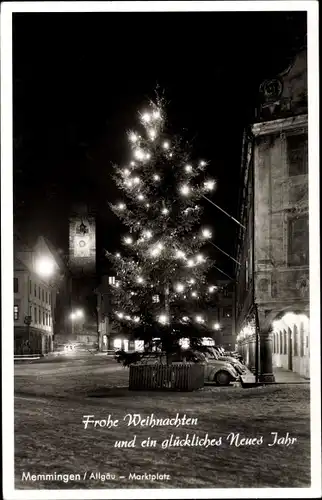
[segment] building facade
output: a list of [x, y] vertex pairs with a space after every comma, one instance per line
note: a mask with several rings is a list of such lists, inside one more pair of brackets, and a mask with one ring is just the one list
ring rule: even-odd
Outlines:
[[214, 299], [217, 306], [211, 310], [212, 327], [214, 332], [212, 336], [215, 341], [215, 344], [224, 347], [225, 350], [230, 351], [234, 351], [236, 342], [233, 305], [234, 303], [234, 285], [231, 281], [225, 280], [216, 280], [216, 284], [217, 290]]
[[237, 278], [235, 318], [238, 346], [249, 367], [259, 375], [259, 381], [274, 381], [274, 368], [279, 367], [294, 371], [305, 377], [309, 377], [309, 226], [308, 181], [308, 130], [307, 107], [307, 73], [306, 50], [303, 50], [285, 72], [277, 77], [262, 84], [260, 90], [260, 104], [257, 111], [257, 121], [245, 132], [242, 159], [242, 191], [240, 201], [240, 220], [246, 228], [240, 230], [237, 246], [237, 260], [241, 263], [236, 269]]
[[46, 354], [52, 351], [55, 329], [55, 319], [57, 294], [63, 280], [63, 269], [62, 262], [50, 243], [44, 237], [39, 237], [33, 247], [29, 247], [23, 243], [19, 237], [15, 234], [14, 250], [14, 354]]

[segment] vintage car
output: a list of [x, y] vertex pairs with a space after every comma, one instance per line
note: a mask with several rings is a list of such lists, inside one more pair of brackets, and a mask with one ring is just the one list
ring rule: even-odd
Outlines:
[[227, 361], [209, 357], [207, 356], [205, 364], [205, 382], [214, 382], [218, 385], [223, 386], [229, 385], [230, 383], [238, 380], [240, 375], [232, 364]]
[[235, 369], [240, 375], [244, 374], [248, 371], [247, 370], [246, 366], [241, 363], [237, 358], [223, 354], [222, 355], [222, 351], [221, 351], [215, 347], [211, 349], [211, 354], [207, 354], [208, 357], [215, 358], [219, 360], [226, 361], [232, 364]]

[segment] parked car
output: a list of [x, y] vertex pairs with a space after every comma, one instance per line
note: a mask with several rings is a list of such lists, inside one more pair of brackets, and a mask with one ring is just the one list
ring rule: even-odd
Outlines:
[[231, 351], [229, 352], [230, 351], [224, 353], [224, 355], [230, 356], [235, 358], [237, 359], [243, 364], [245, 363], [243, 358], [241, 354], [236, 351]]
[[207, 355], [205, 366], [205, 382], [214, 382], [218, 385], [222, 386], [226, 386], [233, 382], [237, 381], [239, 378], [239, 374], [233, 365], [227, 361], [222, 360], [215, 357], [208, 357]]
[[220, 360], [225, 361], [226, 361], [232, 364], [237, 372], [241, 375], [246, 373], [248, 371], [247, 370], [246, 366], [241, 363], [238, 359], [232, 356], [229, 356], [225, 354], [222, 354], [223, 351], [215, 347], [211, 348], [212, 349], [210, 350], [214, 352], [210, 355]]

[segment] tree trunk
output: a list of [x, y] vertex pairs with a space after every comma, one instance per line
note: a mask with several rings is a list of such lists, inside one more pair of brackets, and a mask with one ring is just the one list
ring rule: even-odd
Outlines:
[[[170, 325], [170, 313], [169, 294], [169, 284], [167, 283], [166, 282], [164, 290], [165, 302], [165, 313], [168, 318], [169, 321], [168, 321]], [[170, 364], [171, 358], [168, 352], [166, 354], [166, 364], [168, 365]]]

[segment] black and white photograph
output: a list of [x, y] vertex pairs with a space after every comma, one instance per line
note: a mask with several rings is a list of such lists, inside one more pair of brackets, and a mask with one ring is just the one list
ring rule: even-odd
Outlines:
[[320, 242], [319, 235], [318, 6], [315, 1], [291, 2], [3, 2], [1, 16], [1, 135], [3, 420], [5, 499], [60, 498], [288, 498], [321, 496], [320, 353]]

